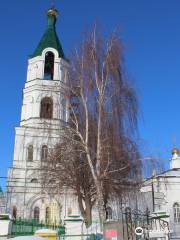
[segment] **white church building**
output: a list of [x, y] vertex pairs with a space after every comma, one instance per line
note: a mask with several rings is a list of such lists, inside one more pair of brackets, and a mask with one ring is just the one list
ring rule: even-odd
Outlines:
[[[23, 91], [23, 100], [21, 114], [21, 119], [18, 127], [15, 128], [15, 138], [13, 164], [8, 172], [7, 191], [7, 204], [6, 211], [12, 214], [14, 218], [20, 217], [26, 219], [35, 219], [39, 221], [46, 221], [52, 223], [58, 223], [62, 221], [69, 215], [76, 216], [80, 215], [76, 197], [72, 194], [66, 191], [55, 195], [50, 194], [42, 189], [39, 179], [39, 175], [41, 163], [47, 159], [48, 152], [55, 144], [59, 142], [61, 129], [68, 119], [68, 103], [64, 91], [66, 84], [66, 80], [68, 64], [56, 32], [57, 9], [50, 8], [47, 13], [48, 22], [46, 30], [33, 54], [28, 60], [27, 73], [27, 77]], [[172, 152], [172, 158], [170, 162], [170, 169], [160, 174], [155, 175], [145, 181], [142, 186], [141, 191], [142, 195], [150, 194], [151, 198], [144, 200], [144, 206], [148, 208], [151, 212], [165, 212], [168, 217], [167, 220], [170, 226], [171, 236], [175, 239], [180, 239], [180, 163], [179, 150], [175, 147]], [[113, 213], [113, 205], [110, 205]], [[112, 213], [112, 219], [115, 214]], [[141, 208], [141, 204], [137, 207]]]
[[155, 174], [150, 178], [145, 181], [142, 186], [141, 191], [145, 195], [149, 195], [145, 202], [145, 206], [147, 206], [153, 216], [157, 216], [164, 215], [161, 219], [168, 222], [169, 226], [170, 236], [171, 239], [180, 239], [180, 162], [179, 151], [177, 148], [173, 148], [172, 153], [172, 157], [170, 160], [170, 169], [159, 174]]
[[66, 75], [68, 64], [56, 32], [56, 23], [58, 11], [52, 7], [47, 13], [48, 22], [46, 30], [33, 54], [28, 60], [27, 73], [27, 77], [23, 93], [23, 100], [21, 114], [21, 118], [19, 126], [15, 128], [15, 138], [13, 164], [8, 173], [7, 192], [7, 211], [12, 214], [15, 218], [19, 217], [27, 219], [35, 219], [41, 221], [55, 222], [59, 223], [64, 217], [71, 214], [78, 215], [79, 213], [75, 196], [68, 197], [68, 194], [53, 195], [53, 196], [42, 190], [41, 185], [38, 178], [40, 169], [40, 164], [47, 159], [48, 149], [51, 149], [55, 144], [59, 142], [61, 126], [68, 120], [67, 101], [63, 90], [66, 83]]

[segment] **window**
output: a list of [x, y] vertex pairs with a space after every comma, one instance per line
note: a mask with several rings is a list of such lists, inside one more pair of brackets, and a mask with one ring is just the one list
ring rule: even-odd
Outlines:
[[51, 98], [47, 97], [46, 97], [42, 99], [41, 102], [40, 114], [40, 118], [42, 118], [51, 119], [53, 116], [53, 102]]
[[51, 52], [47, 52], [45, 55], [45, 59], [44, 74], [44, 79], [47, 80], [53, 80], [54, 74], [54, 54]]
[[38, 183], [38, 180], [35, 178], [31, 180], [31, 183]]
[[179, 223], [180, 223], [180, 207], [178, 203], [175, 203], [173, 206], [174, 218], [174, 222]]
[[63, 99], [61, 101], [61, 119], [65, 121], [66, 121], [66, 101], [67, 100]]
[[13, 206], [12, 215], [15, 220], [17, 217], [17, 207], [15, 206]]
[[46, 161], [48, 156], [48, 147], [45, 145], [43, 145], [41, 151], [41, 161]]
[[39, 217], [40, 213], [39, 207], [35, 207], [34, 210], [34, 219], [37, 221], [39, 221]]
[[106, 218], [107, 220], [110, 219], [108, 220], [112, 219], [112, 211], [111, 207], [107, 207], [106, 210]]
[[46, 222], [49, 223], [50, 223], [50, 216], [51, 214], [50, 207], [47, 207], [46, 210], [46, 215], [45, 213], [46, 218]]
[[31, 145], [29, 145], [27, 149], [27, 160], [29, 161], [33, 161], [33, 146]]

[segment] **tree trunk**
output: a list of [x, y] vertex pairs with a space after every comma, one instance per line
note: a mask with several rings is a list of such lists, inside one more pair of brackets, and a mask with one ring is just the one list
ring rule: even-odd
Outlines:
[[103, 231], [103, 225], [106, 219], [106, 213], [104, 199], [103, 194], [103, 190], [101, 186], [101, 181], [98, 181], [96, 186], [97, 188], [97, 203], [99, 216], [100, 224], [101, 231]]
[[81, 214], [84, 220], [86, 227], [87, 228], [91, 226], [92, 222], [92, 206], [90, 201], [91, 200], [86, 197], [85, 201], [83, 201], [81, 194], [82, 193], [78, 193], [78, 202]]
[[85, 213], [86, 211], [86, 219], [85, 223], [87, 228], [91, 226], [92, 222], [92, 206], [90, 198], [86, 197], [85, 200], [85, 204], [86, 208]]

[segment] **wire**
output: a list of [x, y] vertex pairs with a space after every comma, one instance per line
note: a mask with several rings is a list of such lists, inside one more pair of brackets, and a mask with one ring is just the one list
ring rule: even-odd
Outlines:
[[[29, 192], [25, 192], [21, 191], [22, 192], [18, 191], [20, 192], [5, 192], [8, 194], [25, 194], [23, 193], [30, 194], [36, 194], [40, 192], [31, 192], [33, 191]], [[51, 192], [50, 194], [49, 192], [49, 196], [51, 194], [57, 194], [57, 195], [61, 193], [55, 192]]]

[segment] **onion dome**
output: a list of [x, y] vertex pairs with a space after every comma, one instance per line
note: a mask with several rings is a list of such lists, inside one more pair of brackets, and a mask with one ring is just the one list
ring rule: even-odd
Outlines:
[[54, 8], [50, 8], [47, 12], [48, 17], [49, 16], [52, 16], [57, 17], [58, 13], [58, 10]]
[[172, 149], [172, 155], [176, 154], [179, 155], [179, 149], [175, 147]]

